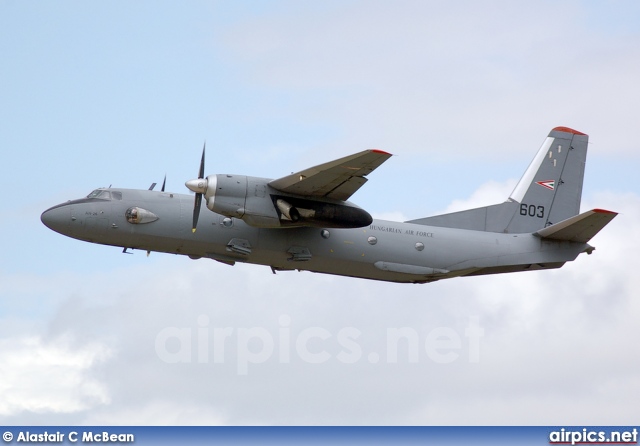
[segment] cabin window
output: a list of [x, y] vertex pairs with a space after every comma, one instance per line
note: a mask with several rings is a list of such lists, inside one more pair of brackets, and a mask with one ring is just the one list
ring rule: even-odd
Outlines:
[[367, 240], [370, 245], [375, 245], [377, 242], [377, 238], [373, 236], [369, 236]]

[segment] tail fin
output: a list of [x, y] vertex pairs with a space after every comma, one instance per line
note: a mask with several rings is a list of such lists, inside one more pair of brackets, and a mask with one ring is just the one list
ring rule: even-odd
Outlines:
[[556, 127], [551, 131], [508, 200], [519, 204], [517, 211], [506, 228], [506, 232], [513, 233], [533, 232], [542, 228], [578, 215], [580, 208], [582, 189], [588, 142], [588, 135], [565, 127]]
[[415, 220], [410, 223], [454, 228], [478, 230], [492, 232], [521, 233], [531, 233], [579, 214], [588, 141], [588, 135], [566, 127], [557, 127], [552, 129], [523, 176], [507, 201], [501, 204]]

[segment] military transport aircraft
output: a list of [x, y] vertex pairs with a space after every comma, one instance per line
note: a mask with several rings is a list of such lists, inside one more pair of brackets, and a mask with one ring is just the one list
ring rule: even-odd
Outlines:
[[[366, 176], [392, 156], [381, 150], [368, 150], [273, 180], [248, 176], [223, 174], [204, 176], [205, 152], [204, 147], [198, 177], [185, 183], [195, 196], [167, 192], [154, 190], [155, 183], [147, 190], [112, 188], [97, 188], [85, 198], [69, 201], [46, 210], [41, 217], [42, 222], [54, 231], [83, 241], [122, 247], [124, 252], [136, 249], [186, 255], [193, 259], [208, 258], [230, 265], [240, 262], [271, 266], [272, 271], [301, 270], [394, 282], [425, 283], [448, 278], [558, 268], [585, 252], [590, 255], [594, 248], [587, 242], [618, 214], [598, 208], [579, 214], [588, 140], [586, 134], [564, 127], [555, 127], [549, 134], [507, 201], [495, 205], [403, 222], [374, 220], [367, 211], [346, 200], [367, 181]], [[208, 210], [200, 210], [203, 196]]]

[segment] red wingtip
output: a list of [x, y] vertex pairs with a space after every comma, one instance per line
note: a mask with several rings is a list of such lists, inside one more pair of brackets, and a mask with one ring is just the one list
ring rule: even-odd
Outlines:
[[567, 127], [559, 126], [561, 127], [556, 127], [551, 130], [556, 131], [571, 133], [577, 135], [586, 135], [586, 134]]
[[372, 149], [371, 151], [375, 153], [386, 155], [392, 156], [393, 155], [389, 153], [378, 149]]
[[608, 214], [613, 214], [617, 215], [619, 213], [603, 209], [593, 209], [593, 212], [597, 213]]

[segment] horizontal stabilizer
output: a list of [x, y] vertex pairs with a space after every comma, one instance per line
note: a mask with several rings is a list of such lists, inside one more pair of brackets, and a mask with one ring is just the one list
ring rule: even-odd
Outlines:
[[599, 209], [593, 209], [537, 231], [534, 234], [543, 238], [566, 241], [586, 243], [593, 237], [618, 214], [615, 212]]

